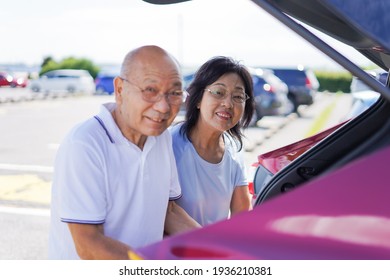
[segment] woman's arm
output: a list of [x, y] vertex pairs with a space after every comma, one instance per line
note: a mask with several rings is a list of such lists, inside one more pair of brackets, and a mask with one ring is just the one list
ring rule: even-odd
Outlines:
[[233, 192], [230, 208], [231, 210], [231, 215], [233, 215], [243, 211], [247, 211], [252, 210], [252, 199], [247, 185], [243, 185], [245, 186], [237, 186]]

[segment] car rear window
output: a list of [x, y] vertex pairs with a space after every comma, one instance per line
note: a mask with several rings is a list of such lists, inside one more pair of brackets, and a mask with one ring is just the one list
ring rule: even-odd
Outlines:
[[73, 75], [59, 75], [55, 77], [60, 78], [69, 78], [76, 79], [81, 78], [81, 76]]
[[305, 85], [306, 83], [306, 75], [304, 71], [296, 70], [287, 70], [273, 69], [275, 75], [276, 75], [282, 80], [288, 84], [293, 85]]

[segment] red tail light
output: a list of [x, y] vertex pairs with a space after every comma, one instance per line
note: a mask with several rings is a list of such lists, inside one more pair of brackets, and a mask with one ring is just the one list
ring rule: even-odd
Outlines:
[[312, 88], [311, 82], [309, 78], [307, 76], [305, 82], [306, 87], [311, 88]]
[[274, 88], [270, 85], [266, 83], [266, 84], [263, 85], [263, 89], [268, 92], [270, 93], [274, 93]]
[[251, 195], [254, 195], [254, 187], [253, 182], [249, 182], [248, 187], [249, 191]]

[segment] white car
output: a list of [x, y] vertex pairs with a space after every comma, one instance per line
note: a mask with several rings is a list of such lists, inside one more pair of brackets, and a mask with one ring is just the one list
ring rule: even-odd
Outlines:
[[55, 92], [80, 93], [93, 94], [95, 91], [95, 84], [93, 78], [87, 70], [63, 69], [53, 70], [45, 73], [38, 79], [31, 81], [30, 85], [30, 89], [35, 92], [42, 92], [46, 93]]
[[[350, 87], [351, 94], [353, 98], [352, 99], [352, 105], [350, 110], [346, 117], [348, 119], [358, 116], [376, 102], [381, 95], [377, 92], [372, 90], [372, 89], [356, 76], [353, 76], [352, 81]], [[365, 71], [379, 81], [384, 84], [386, 84], [387, 77], [387, 73], [380, 69], [376, 69], [372, 70]]]
[[[350, 87], [350, 92], [352, 93], [364, 91], [371, 91], [372, 89], [356, 76], [353, 76]], [[384, 84], [386, 84], [387, 77], [387, 73], [380, 69], [374, 69], [372, 70], [367, 70], [366, 72], [379, 81]]]
[[353, 118], [359, 115], [369, 108], [370, 107], [377, 101], [380, 96], [380, 93], [371, 90], [367, 90], [365, 91], [360, 91], [351, 93], [353, 98], [352, 99], [352, 103], [351, 108], [345, 119], [345, 120]]

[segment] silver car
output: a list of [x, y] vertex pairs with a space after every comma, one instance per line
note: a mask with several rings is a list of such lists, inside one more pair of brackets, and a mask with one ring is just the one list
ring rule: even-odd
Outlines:
[[30, 89], [34, 92], [40, 92], [47, 93], [56, 92], [79, 93], [93, 94], [95, 91], [95, 84], [93, 78], [88, 71], [84, 70], [66, 69], [59, 69], [46, 72], [38, 79], [32, 80], [30, 84]]

